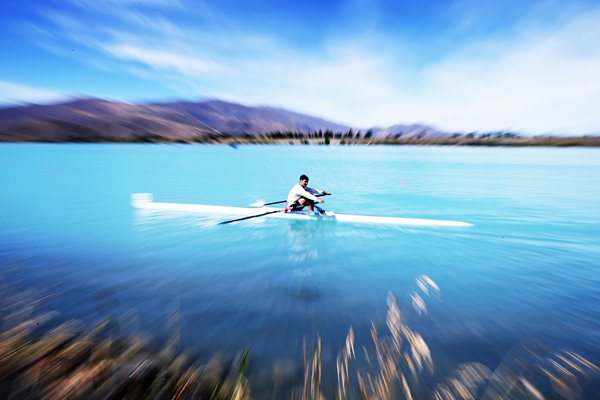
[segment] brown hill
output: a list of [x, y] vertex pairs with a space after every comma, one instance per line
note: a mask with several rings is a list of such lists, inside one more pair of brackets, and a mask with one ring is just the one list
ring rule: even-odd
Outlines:
[[188, 141], [197, 140], [212, 136], [260, 135], [280, 131], [314, 132], [319, 130], [337, 132], [347, 132], [350, 127], [306, 115], [270, 107], [247, 107], [242, 105], [220, 101], [158, 103], [150, 104], [135, 104], [87, 98], [49, 105], [26, 105], [0, 108], [0, 141], [38, 141], [61, 142], [102, 141]]

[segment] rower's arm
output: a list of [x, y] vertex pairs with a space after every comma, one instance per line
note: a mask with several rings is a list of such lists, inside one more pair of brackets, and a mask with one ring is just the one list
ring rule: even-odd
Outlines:
[[319, 194], [319, 192], [312, 188], [307, 187], [306, 189], [302, 189], [302, 196], [307, 198], [315, 202], [319, 201], [319, 199], [313, 194]]
[[307, 188], [307, 190], [310, 189], [309, 191], [314, 194], [319, 195], [331, 195], [331, 193], [320, 189]]

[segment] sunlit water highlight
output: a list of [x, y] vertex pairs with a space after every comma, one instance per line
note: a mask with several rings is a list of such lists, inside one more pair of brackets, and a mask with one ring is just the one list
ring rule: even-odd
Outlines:
[[[53, 293], [37, 308], [60, 311], [57, 321], [75, 318], [91, 323], [105, 317], [114, 318], [119, 334], [142, 331], [160, 340], [169, 338], [168, 315], [178, 309], [182, 346], [199, 354], [234, 353], [249, 345], [255, 361], [254, 376], [268, 376], [271, 365], [302, 365], [302, 339], [323, 335], [325, 363], [342, 348], [349, 325], [354, 327], [358, 341], [367, 346], [371, 319], [385, 320], [387, 292], [396, 292], [407, 322], [429, 343], [440, 377], [461, 361], [480, 361], [493, 369], [513, 347], [538, 339], [552, 348], [575, 351], [599, 364], [600, 358], [600, 150], [580, 148], [361, 147], [255, 146], [97, 145], [0, 144], [0, 259], [3, 281], [37, 293]], [[311, 177], [311, 185], [334, 192], [323, 207], [345, 213], [457, 220], [475, 224], [473, 228], [409, 228], [259, 219], [215, 227], [219, 219], [174, 213], [150, 213], [131, 208], [130, 194], [151, 191], [156, 201], [247, 206], [259, 200], [282, 200], [302, 172]], [[427, 299], [427, 315], [420, 315], [412, 307], [411, 292], [418, 290], [415, 279], [425, 273], [441, 287], [441, 294]]]

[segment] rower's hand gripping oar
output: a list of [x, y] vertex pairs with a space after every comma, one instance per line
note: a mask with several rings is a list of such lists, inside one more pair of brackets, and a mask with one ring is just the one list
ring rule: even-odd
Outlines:
[[[282, 200], [284, 201], [278, 201], [266, 203], [253, 203], [252, 206], [257, 207], [262, 207], [270, 205], [279, 204], [287, 202], [287, 200]], [[331, 195], [331, 193], [327, 192], [328, 193], [324, 193], [315, 195], [317, 197], [321, 197], [329, 195]]]
[[291, 211], [291, 207], [287, 207], [279, 210], [271, 211], [255, 215], [248, 216], [231, 220], [224, 221], [219, 223], [218, 225], [227, 224], [240, 221], [249, 219], [263, 216], [276, 213], [286, 212]]

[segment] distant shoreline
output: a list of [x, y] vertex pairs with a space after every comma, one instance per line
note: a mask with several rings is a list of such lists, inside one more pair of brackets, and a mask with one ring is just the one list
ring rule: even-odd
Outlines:
[[167, 138], [154, 136], [137, 140], [117, 140], [106, 138], [96, 138], [89, 140], [83, 137], [70, 140], [0, 140], [0, 143], [133, 143], [176, 144], [223, 144], [232, 146], [253, 144], [258, 145], [320, 145], [324, 146], [375, 145], [403, 145], [444, 146], [513, 147], [600, 147], [600, 136], [588, 137], [527, 137], [505, 138], [467, 138], [463, 137], [457, 138], [431, 138], [423, 139], [409, 138], [405, 139], [386, 138], [352, 139], [348, 140], [333, 138], [328, 140], [321, 138], [274, 138], [259, 136], [254, 137], [224, 136], [211, 136], [186, 140], [171, 140]]
[[82, 98], [55, 104], [29, 105], [0, 108], [0, 142], [83, 143], [217, 143], [234, 145], [242, 144], [323, 145], [430, 145], [473, 146], [512, 146], [595, 147], [600, 146], [600, 133], [573, 133], [568, 136], [562, 136], [559, 131], [550, 130], [542, 134], [527, 134], [523, 132], [507, 129], [487, 131], [476, 130], [467, 132], [445, 131], [420, 123], [398, 124], [386, 127], [354, 128], [308, 115], [270, 107], [253, 107], [217, 100], [198, 102], [182, 102], [134, 104], [91, 98]]

